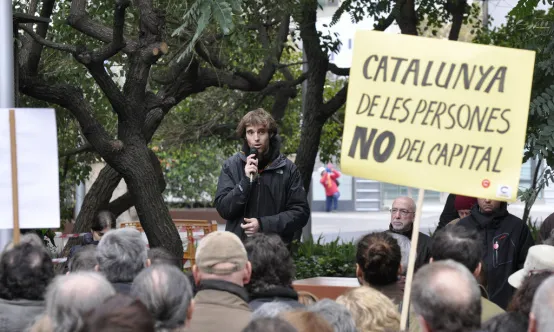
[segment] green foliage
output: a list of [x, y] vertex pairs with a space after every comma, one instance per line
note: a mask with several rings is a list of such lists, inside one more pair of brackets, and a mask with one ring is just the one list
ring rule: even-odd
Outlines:
[[533, 221], [531, 217], [530, 216], [526, 222], [526, 223], [531, 233], [533, 240], [534, 238], [535, 243], [537, 243], [539, 236], [540, 225], [542, 224], [542, 219], [539, 223], [539, 219], [538, 218]]
[[190, 53], [203, 33], [208, 27], [213, 20], [226, 36], [234, 29], [234, 23], [233, 16], [242, 12], [242, 0], [196, 0], [188, 9], [182, 20], [182, 25], [173, 32], [172, 36], [181, 36], [186, 35], [189, 31], [193, 31], [193, 34], [184, 53], [180, 56]]
[[293, 257], [296, 267], [296, 279], [301, 279], [320, 276], [337, 277], [355, 277], [355, 266], [356, 247], [353, 242], [343, 242], [338, 238], [329, 243], [322, 243], [321, 235], [316, 241], [310, 240], [299, 244], [298, 250], [294, 253]]
[[231, 155], [236, 152], [235, 145], [213, 138], [189, 143], [180, 147], [166, 150], [155, 147], [163, 169], [167, 185], [166, 189], [164, 193], [169, 204], [173, 206], [184, 207], [211, 206], [215, 196], [217, 181], [223, 162]]
[[541, 1], [544, 4], [548, 4], [552, 5], [554, 1], [550, 0], [519, 0], [516, 6], [510, 11], [508, 15], [518, 18], [521, 18], [527, 16], [532, 15], [535, 9]]

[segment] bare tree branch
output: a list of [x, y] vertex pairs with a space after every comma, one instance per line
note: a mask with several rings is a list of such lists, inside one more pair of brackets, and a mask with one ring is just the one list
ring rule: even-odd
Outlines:
[[123, 147], [121, 142], [113, 140], [100, 123], [94, 118], [92, 107], [84, 98], [82, 91], [68, 84], [58, 83], [49, 83], [44, 81], [37, 77], [22, 76], [20, 80], [20, 89], [23, 93], [40, 100], [57, 104], [68, 109], [75, 117], [79, 123], [83, 133], [88, 142], [104, 157], [110, 158], [115, 158], [117, 154]]
[[[23, 68], [28, 71], [29, 74], [34, 75], [37, 73], [40, 60], [42, 52], [43, 45], [37, 42], [33, 42], [27, 57], [27, 49], [24, 48], [23, 60], [21, 63], [26, 65]], [[44, 18], [50, 18], [53, 12], [55, 0], [43, 0], [41, 9], [40, 16]], [[37, 35], [45, 39], [50, 24], [40, 24], [37, 28]]]
[[452, 15], [452, 25], [449, 34], [449, 40], [458, 40], [461, 28], [463, 23], [464, 15], [468, 7], [467, 0], [448, 0], [445, 6], [446, 10]]
[[342, 68], [333, 63], [329, 63], [328, 66], [328, 70], [332, 73], [338, 76], [349, 76], [350, 70], [350, 68]]
[[98, 62], [94, 61], [96, 62], [83, 63], [86, 67], [100, 88], [106, 96], [110, 102], [112, 106], [115, 113], [121, 116], [124, 116], [124, 111], [126, 104], [125, 96], [122, 93], [120, 89], [114, 81], [108, 74], [106, 70], [102, 61]]
[[[86, 10], [87, 0], [72, 0], [69, 16], [67, 20], [70, 26], [92, 38], [108, 43], [112, 42], [114, 32], [113, 28], [107, 27], [97, 22], [90, 18]], [[122, 49], [126, 53], [130, 53], [138, 48], [138, 44], [128, 37], [124, 37], [123, 41], [126, 46]]]
[[59, 154], [59, 158], [72, 156], [77, 154], [89, 152], [94, 152], [94, 147], [89, 143], [87, 143], [79, 147], [65, 151]]
[[345, 83], [341, 90], [334, 95], [327, 103], [324, 103], [323, 111], [324, 115], [328, 117], [332, 115], [333, 114], [345, 104], [346, 100], [348, 87], [348, 83]]
[[117, 0], [114, 11], [113, 36], [112, 41], [104, 47], [99, 50], [94, 52], [92, 57], [93, 61], [100, 62], [110, 58], [116, 54], [125, 47], [124, 34], [124, 30], [125, 12], [130, 4], [130, 0]]
[[381, 31], [385, 31], [396, 19], [400, 13], [403, 5], [406, 3], [406, 0], [397, 0], [396, 3], [391, 11], [391, 13], [384, 19], [379, 21], [378, 23], [374, 28], [374, 30]]
[[54, 49], [73, 54], [77, 54], [77, 47], [73, 45], [69, 45], [53, 42], [46, 39], [34, 32], [32, 28], [26, 25], [22, 25], [19, 27], [32, 37], [35, 41], [44, 46]]

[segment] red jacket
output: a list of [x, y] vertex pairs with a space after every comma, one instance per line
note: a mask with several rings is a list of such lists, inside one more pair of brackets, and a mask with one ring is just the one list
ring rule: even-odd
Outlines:
[[337, 192], [339, 191], [338, 188], [336, 181], [337, 178], [340, 177], [340, 173], [336, 170], [332, 170], [331, 174], [326, 172], [321, 176], [320, 182], [324, 187], [325, 188], [326, 196], [332, 196]]

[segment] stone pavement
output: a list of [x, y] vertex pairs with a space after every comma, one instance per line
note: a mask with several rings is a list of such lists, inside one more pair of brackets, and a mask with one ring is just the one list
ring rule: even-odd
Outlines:
[[[366, 233], [377, 231], [382, 231], [387, 229], [390, 221], [390, 213], [386, 211], [379, 212], [339, 212], [335, 213], [317, 212], [312, 212], [312, 233], [315, 240], [321, 235], [324, 242], [335, 240], [338, 236], [342, 241], [348, 241], [359, 238]], [[445, 205], [437, 203], [424, 203], [423, 208], [423, 212], [420, 227], [421, 231], [426, 234], [435, 229], [438, 223], [440, 215]], [[541, 221], [549, 215], [554, 212], [554, 206], [547, 205], [543, 203], [537, 202], [533, 207], [530, 215], [532, 219]], [[521, 218], [523, 214], [524, 205], [520, 203], [509, 204], [508, 210], [513, 214]]]

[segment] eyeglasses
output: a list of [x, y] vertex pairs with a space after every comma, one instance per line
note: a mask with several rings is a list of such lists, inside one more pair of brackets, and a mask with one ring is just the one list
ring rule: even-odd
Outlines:
[[395, 214], [398, 212], [400, 212], [401, 216], [403, 216], [405, 217], [413, 213], [415, 213], [405, 209], [401, 209], [393, 208], [394, 209], [390, 209], [390, 213], [394, 215]]

